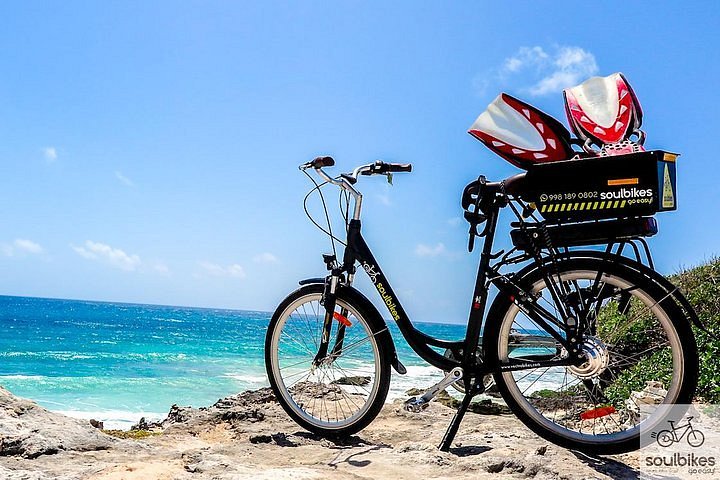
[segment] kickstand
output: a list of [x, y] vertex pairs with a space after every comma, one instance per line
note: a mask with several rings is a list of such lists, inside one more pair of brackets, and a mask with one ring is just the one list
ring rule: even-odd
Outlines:
[[448, 452], [458, 430], [464, 416], [474, 395], [471, 393], [466, 393], [449, 426], [445, 434], [441, 443], [438, 447], [440, 451]]

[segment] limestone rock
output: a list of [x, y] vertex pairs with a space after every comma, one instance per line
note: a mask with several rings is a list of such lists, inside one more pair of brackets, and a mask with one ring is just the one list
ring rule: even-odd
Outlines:
[[20, 456], [26, 458], [34, 458], [44, 455], [54, 454], [63, 451], [90, 451], [107, 449], [115, 440], [96, 429], [86, 421], [70, 418], [60, 414], [50, 412], [31, 401], [17, 397], [0, 386], [0, 456]]

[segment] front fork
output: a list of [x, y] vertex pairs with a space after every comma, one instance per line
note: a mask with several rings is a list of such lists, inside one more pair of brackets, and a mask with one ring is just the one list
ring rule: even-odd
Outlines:
[[[338, 287], [344, 279], [343, 271], [338, 266], [334, 255], [322, 255], [330, 273], [326, 278], [325, 287], [321, 301], [325, 311], [320, 341], [317, 353], [313, 361], [313, 366], [318, 367], [324, 362], [329, 362], [341, 355], [345, 336], [346, 325], [341, 319], [347, 319], [348, 311], [346, 308], [341, 308], [339, 312], [335, 312]], [[335, 337], [334, 343], [329, 356], [330, 343], [333, 321], [338, 321], [338, 328]], [[351, 277], [347, 280], [351, 281]]]

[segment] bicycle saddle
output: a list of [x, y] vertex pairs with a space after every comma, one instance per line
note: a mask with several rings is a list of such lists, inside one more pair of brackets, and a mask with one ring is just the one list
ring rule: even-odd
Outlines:
[[528, 104], [505, 93], [501, 93], [477, 119], [469, 129], [469, 133], [507, 161], [525, 170], [534, 164], [570, 159], [574, 154], [571, 145], [571, 136], [562, 124], [547, 114]]

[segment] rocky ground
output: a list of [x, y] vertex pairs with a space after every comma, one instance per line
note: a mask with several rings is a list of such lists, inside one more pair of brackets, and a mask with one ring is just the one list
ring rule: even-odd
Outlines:
[[11, 480], [69, 480], [82, 479], [105, 480], [146, 480], [325, 479], [397, 479], [416, 478], [457, 479], [522, 478], [547, 479], [614, 479], [637, 478], [633, 455], [593, 458], [555, 446], [539, 438], [520, 423], [513, 415], [468, 413], [450, 453], [439, 452], [437, 447], [454, 411], [436, 402], [419, 414], [403, 411], [400, 403], [386, 405], [377, 419], [359, 434], [341, 442], [330, 441], [305, 432], [289, 419], [276, 402], [269, 388], [222, 399], [209, 408], [173, 407], [155, 433], [141, 439], [120, 439], [106, 434], [83, 421], [49, 412], [33, 403], [16, 397], [0, 387], [0, 478]]

